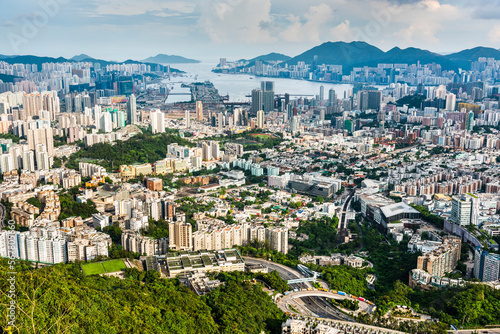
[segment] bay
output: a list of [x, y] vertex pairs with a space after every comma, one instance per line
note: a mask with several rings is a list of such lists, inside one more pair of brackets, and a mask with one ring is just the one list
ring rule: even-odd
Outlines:
[[[349, 84], [333, 84], [300, 80], [277, 78], [269, 78], [257, 77], [244, 74], [225, 74], [213, 73], [211, 70], [218, 64], [214, 63], [199, 63], [195, 64], [176, 64], [171, 66], [187, 73], [182, 76], [178, 76], [163, 80], [164, 84], [177, 88], [183, 83], [211, 81], [222, 96], [229, 95], [229, 100], [233, 102], [242, 102], [251, 100], [246, 96], [251, 94], [252, 89], [260, 88], [260, 81], [275, 81], [275, 94], [283, 94], [287, 93], [295, 97], [311, 95], [310, 99], [320, 94], [320, 87], [324, 85], [324, 98], [327, 99], [329, 90], [333, 88], [336, 92], [337, 98], [343, 98], [346, 91], [353, 87]], [[171, 100], [169, 97], [169, 102], [175, 102], [173, 95]]]

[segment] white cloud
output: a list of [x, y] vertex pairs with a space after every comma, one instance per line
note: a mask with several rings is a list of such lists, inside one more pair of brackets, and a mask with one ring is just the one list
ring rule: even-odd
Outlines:
[[290, 42], [299, 42], [303, 41], [314, 42], [320, 42], [322, 33], [328, 23], [333, 17], [333, 11], [331, 7], [324, 3], [318, 4], [320, 5], [310, 7], [308, 12], [304, 14], [305, 22], [303, 24], [298, 16], [291, 14], [287, 17], [290, 24], [278, 35], [284, 40]]
[[413, 24], [397, 32], [395, 32], [395, 36], [398, 36], [402, 38], [408, 43], [414, 43], [435, 44], [439, 43], [439, 39], [436, 37], [436, 33], [441, 27], [440, 25], [433, 23], [426, 22], [421, 24], [419, 23]]
[[428, 48], [441, 43], [440, 35], [443, 31], [443, 27], [449, 27], [464, 17], [459, 8], [453, 5], [443, 4], [436, 0], [422, 0], [421, 2], [401, 4], [398, 8], [401, 13], [392, 17], [393, 36], [399, 38], [400, 43], [405, 44], [405, 46], [412, 46]]
[[488, 36], [490, 41], [494, 43], [499, 43], [500, 41], [500, 24], [497, 24], [489, 31]]
[[350, 42], [354, 40], [356, 35], [351, 25], [349, 20], [345, 20], [345, 21], [334, 27], [330, 30], [330, 33], [335, 41], [336, 40], [347, 42]]
[[200, 7], [200, 16], [198, 24], [202, 31], [208, 35], [212, 41], [219, 43], [231, 42], [235, 43], [242, 42], [261, 42], [266, 43], [275, 41], [276, 39], [272, 37], [269, 31], [265, 26], [274, 20], [270, 13], [271, 9], [271, 0], [255, 0], [251, 1], [241, 0], [220, 0], [214, 1], [206, 0], [201, 2]]
[[121, 15], [126, 16], [139, 15], [149, 13], [160, 16], [164, 16], [168, 14], [164, 12], [165, 10], [183, 14], [189, 14], [194, 12], [195, 4], [187, 1], [168, 1], [146, 0], [136, 1], [138, 0], [100, 0], [94, 2], [96, 8], [89, 14], [98, 15]]

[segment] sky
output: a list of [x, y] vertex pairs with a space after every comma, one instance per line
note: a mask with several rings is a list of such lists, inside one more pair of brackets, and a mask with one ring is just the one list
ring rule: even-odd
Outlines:
[[206, 61], [217, 61], [221, 56], [231, 60], [253, 57], [273, 52], [294, 56], [326, 41], [365, 41], [386, 51], [394, 47], [417, 47], [440, 53], [448, 53], [478, 46], [500, 48], [500, 1], [494, 0], [251, 0], [191, 0], [187, 1], [165, 0], [18, 0], [3, 3], [0, 13], [0, 55], [24, 54], [71, 57], [83, 53], [95, 58], [122, 61], [128, 59], [141, 60], [159, 53], [174, 54]]

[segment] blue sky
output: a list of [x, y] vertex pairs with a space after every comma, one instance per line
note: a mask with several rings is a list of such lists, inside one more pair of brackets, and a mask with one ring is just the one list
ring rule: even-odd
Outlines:
[[397, 46], [402, 47], [413, 46], [443, 53], [456, 51], [477, 46], [500, 47], [500, 2], [495, 0], [317, 0], [192, 0], [188, 1], [132, 0], [17, 0], [3, 4], [0, 14], [0, 54], [28, 54], [70, 57], [83, 52], [93, 57], [114, 60], [141, 59], [161, 53], [174, 54], [213, 62], [222, 56], [231, 59], [248, 58], [271, 52], [279, 52], [293, 56], [325, 41], [342, 41], [363, 40], [384, 50]]

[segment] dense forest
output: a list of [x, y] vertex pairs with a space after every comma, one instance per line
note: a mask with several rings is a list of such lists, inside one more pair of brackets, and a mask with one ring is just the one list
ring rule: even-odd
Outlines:
[[[158, 279], [156, 275], [147, 275], [144, 279], [148, 283], [143, 283], [136, 277], [131, 276], [124, 280], [111, 277], [91, 276], [85, 277], [77, 264], [57, 265], [34, 270], [28, 262], [20, 262], [17, 269], [16, 282], [17, 309], [16, 322], [19, 333], [118, 333], [173, 333], [177, 334], [206, 333], [214, 334], [221, 333], [278, 333], [285, 316], [259, 286], [246, 281], [233, 280], [204, 297], [200, 297], [180, 284], [174, 279]], [[0, 311], [2, 319], [2, 325], [6, 323], [7, 307], [9, 299], [5, 292], [9, 290], [7, 263], [6, 259], [0, 259], [0, 268]]]
[[70, 156], [69, 160], [66, 165], [69, 168], [78, 169], [78, 160], [85, 159], [94, 161], [110, 170], [117, 170], [121, 164], [148, 163], [153, 163], [166, 157], [168, 145], [174, 143], [185, 146], [194, 147], [193, 143], [174, 134], [168, 133], [154, 135], [149, 133], [145, 133], [137, 135], [126, 141], [117, 141], [114, 145], [107, 143], [100, 143], [84, 148]]

